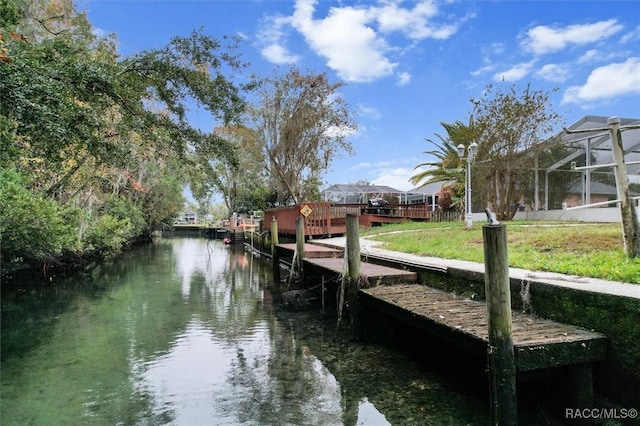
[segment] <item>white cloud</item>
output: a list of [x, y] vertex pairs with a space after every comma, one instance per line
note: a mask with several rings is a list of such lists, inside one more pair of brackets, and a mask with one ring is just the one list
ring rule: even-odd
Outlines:
[[359, 115], [370, 118], [375, 119], [380, 119], [382, 115], [378, 109], [374, 107], [370, 107], [363, 104], [359, 104], [358, 107]]
[[494, 71], [497, 67], [494, 62], [492, 58], [494, 56], [500, 56], [504, 54], [506, 49], [506, 45], [501, 42], [495, 42], [488, 46], [483, 46], [481, 50], [483, 57], [482, 61], [484, 65], [480, 68], [474, 71], [470, 71], [470, 75], [477, 76], [489, 73]]
[[383, 39], [379, 38], [371, 27], [367, 25], [370, 19], [367, 15], [366, 9], [359, 9], [351, 7], [331, 8], [328, 16], [320, 21], [313, 18], [315, 0], [297, 0], [296, 9], [292, 19], [292, 24], [304, 37], [314, 51], [327, 59], [328, 66], [336, 71], [341, 78], [349, 82], [366, 82], [391, 75], [397, 65], [385, 57], [385, 52], [388, 48]]
[[611, 51], [607, 52], [599, 50], [594, 49], [590, 49], [585, 52], [577, 61], [578, 64], [586, 64], [600, 62], [610, 62], [616, 59], [626, 58], [630, 56], [629, 51]]
[[406, 72], [402, 72], [398, 74], [397, 83], [395, 83], [399, 86], [405, 86], [409, 84], [412, 76], [408, 73]]
[[578, 64], [582, 64], [594, 62], [599, 60], [602, 55], [602, 52], [601, 52], [596, 49], [589, 49], [579, 58], [578, 58], [577, 62]]
[[324, 135], [334, 138], [341, 137], [345, 138], [357, 134], [359, 128], [355, 127], [343, 126], [344, 127], [332, 126], [325, 129]]
[[621, 96], [640, 94], [640, 57], [627, 58], [626, 62], [614, 63], [594, 69], [589, 76], [585, 84], [581, 86], [573, 86], [568, 88], [565, 92], [563, 98], [562, 103], [579, 103], [601, 101]]
[[349, 167], [349, 172], [353, 177], [348, 181], [366, 180], [374, 184], [391, 186], [391, 187], [405, 191], [415, 187], [408, 180], [423, 169], [421, 168], [415, 169], [415, 165], [423, 161], [415, 156], [411, 156], [400, 159], [395, 159], [383, 160], [372, 162], [360, 162]]
[[[422, 0], [414, 3], [409, 7], [401, 7], [402, 2], [395, 0], [380, 0], [374, 5], [340, 6], [330, 7], [326, 17], [315, 18], [317, 0], [295, 0], [294, 13], [287, 17], [272, 17], [264, 23], [264, 30], [260, 32], [259, 39], [264, 47], [262, 55], [271, 61], [290, 62], [299, 58], [288, 52], [282, 39], [284, 35], [283, 28], [286, 26], [299, 32], [313, 51], [325, 59], [328, 66], [337, 73], [340, 78], [348, 82], [369, 82], [393, 75], [400, 64], [391, 56], [410, 48], [419, 41], [429, 38], [441, 40], [451, 37], [457, 31], [460, 24], [466, 17], [457, 22], [452, 21], [442, 24], [431, 22], [439, 13], [436, 3], [431, 0]], [[404, 36], [406, 46], [398, 45], [391, 45], [388, 38], [398, 33]], [[399, 73], [398, 85], [403, 85], [409, 82], [409, 74]], [[402, 39], [394, 36], [395, 43], [403, 43]]]
[[636, 27], [631, 31], [625, 34], [621, 37], [621, 43], [627, 43], [633, 41], [640, 40], [640, 25]]
[[385, 185], [404, 191], [411, 189], [414, 187], [408, 180], [417, 172], [412, 168], [406, 168], [400, 167], [398, 168], [386, 168], [378, 169], [375, 178], [371, 179], [371, 183], [379, 185]]
[[106, 31], [102, 29], [97, 27], [93, 27], [92, 30], [91, 30], [94, 35], [99, 38], [103, 38], [107, 37], [109, 33]]
[[474, 76], [476, 76], [490, 72], [494, 71], [496, 68], [496, 66], [494, 65], [489, 65], [482, 67], [474, 71], [470, 71], [470, 74]]
[[398, 7], [398, 3], [388, 2], [381, 7], [373, 7], [370, 9], [378, 24], [381, 32], [388, 33], [398, 31], [402, 32], [408, 37], [415, 40], [423, 40], [428, 38], [439, 39], [447, 39], [457, 32], [459, 24], [435, 25], [429, 21], [438, 14], [438, 9], [433, 1], [418, 1], [412, 9]]
[[268, 18], [265, 24], [257, 35], [258, 43], [262, 46], [260, 50], [263, 57], [269, 61], [276, 64], [284, 64], [295, 63], [299, 60], [298, 56], [289, 52], [282, 42], [286, 38], [283, 30], [290, 22], [289, 18], [280, 16]]
[[486, 49], [485, 52], [488, 53], [495, 55], [499, 55], [503, 54], [506, 50], [506, 44], [502, 42], [496, 42], [492, 43], [488, 51]]
[[495, 81], [504, 81], [508, 82], [517, 81], [521, 79], [525, 76], [531, 71], [534, 62], [528, 62], [519, 64], [513, 66], [509, 69], [495, 73], [493, 77]]
[[264, 58], [273, 63], [278, 64], [285, 64], [296, 63], [299, 59], [299, 57], [290, 53], [285, 47], [277, 44], [271, 44], [261, 49], [261, 53]]
[[571, 71], [571, 67], [567, 64], [546, 64], [535, 73], [539, 78], [549, 81], [554, 82], [561, 83], [567, 80], [570, 76]]
[[360, 162], [350, 167], [350, 170], [356, 170], [367, 169], [372, 167], [372, 164], [369, 162]]
[[526, 38], [522, 43], [523, 48], [536, 54], [545, 54], [561, 50], [570, 45], [583, 45], [599, 41], [607, 38], [617, 33], [622, 30], [623, 26], [614, 19], [602, 21], [591, 24], [580, 24], [554, 28], [547, 26], [536, 26], [527, 31]]

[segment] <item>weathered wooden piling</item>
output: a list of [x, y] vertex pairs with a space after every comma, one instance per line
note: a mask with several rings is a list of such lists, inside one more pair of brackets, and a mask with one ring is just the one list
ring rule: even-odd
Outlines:
[[305, 235], [304, 222], [305, 218], [302, 216], [298, 216], [296, 220], [296, 249], [294, 262], [293, 266], [302, 279], [303, 267], [303, 260], [306, 256], [305, 251]]
[[348, 277], [351, 282], [357, 282], [361, 275], [361, 262], [360, 255], [359, 232], [359, 227], [358, 216], [353, 214], [346, 214], [346, 245], [347, 255]]
[[359, 219], [357, 215], [351, 214], [346, 214], [346, 242], [347, 264], [347, 297], [351, 321], [352, 335], [356, 338], [361, 338], [363, 335], [363, 329], [360, 316], [361, 310], [358, 295], [362, 278], [359, 237]]
[[483, 226], [484, 255], [485, 267], [485, 290], [486, 294], [489, 335], [488, 356], [491, 391], [491, 425], [517, 425], [516, 371], [512, 335], [512, 321], [506, 231], [504, 224], [496, 223]]
[[277, 249], [277, 245], [279, 244], [278, 231], [278, 224], [276, 219], [274, 215], [271, 222], [271, 248], [272, 262], [273, 278], [275, 282], [280, 282], [281, 277], [280, 274], [280, 264], [279, 255]]
[[624, 156], [625, 154], [623, 146], [620, 125], [621, 121], [619, 117], [609, 117], [608, 122], [612, 146], [611, 150], [615, 165], [614, 170], [616, 182], [617, 196], [620, 203], [620, 208], [624, 245], [627, 256], [631, 259], [640, 257], [640, 226], [629, 190], [629, 181]]

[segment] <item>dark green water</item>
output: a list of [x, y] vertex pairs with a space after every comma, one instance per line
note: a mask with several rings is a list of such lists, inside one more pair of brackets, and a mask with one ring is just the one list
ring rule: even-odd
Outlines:
[[194, 238], [162, 239], [153, 245], [140, 247], [87, 273], [47, 283], [20, 283], [2, 290], [1, 425], [389, 425], [488, 425], [488, 404], [484, 394], [410, 354], [381, 345], [354, 342], [342, 331], [336, 331], [335, 318], [322, 318], [319, 312], [293, 313], [281, 311], [272, 301], [270, 266], [241, 252], [224, 247], [221, 242]]

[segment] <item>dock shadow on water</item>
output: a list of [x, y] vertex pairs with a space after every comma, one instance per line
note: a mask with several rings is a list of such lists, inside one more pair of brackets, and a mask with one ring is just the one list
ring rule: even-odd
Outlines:
[[[88, 272], [44, 282], [23, 280], [3, 283], [2, 300], [1, 418], [4, 425], [361, 425], [482, 425], [490, 423], [485, 379], [476, 364], [459, 359], [446, 363], [447, 354], [425, 342], [400, 350], [389, 345], [353, 342], [348, 332], [336, 328], [335, 318], [322, 318], [318, 311], [290, 312], [281, 310], [270, 295], [271, 266], [237, 248], [226, 247], [221, 241], [196, 238], [162, 238], [154, 244], [135, 249]], [[541, 424], [533, 415], [531, 424]]]

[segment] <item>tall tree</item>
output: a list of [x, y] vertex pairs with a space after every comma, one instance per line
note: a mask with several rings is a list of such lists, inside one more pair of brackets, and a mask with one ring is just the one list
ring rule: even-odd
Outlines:
[[262, 147], [256, 131], [243, 126], [222, 126], [216, 129], [215, 133], [232, 144], [239, 160], [235, 164], [224, 161], [217, 161], [213, 168], [214, 174], [210, 176], [210, 181], [214, 190], [223, 195], [223, 200], [229, 213], [242, 211], [243, 209], [252, 210], [260, 210], [265, 208], [265, 195], [267, 191], [267, 183], [262, 154]]
[[346, 101], [340, 96], [339, 91], [345, 83], [330, 83], [325, 73], [318, 74], [312, 73], [304, 74], [292, 67], [285, 75], [277, 75], [265, 81], [259, 92], [259, 103], [251, 110], [251, 118], [262, 142], [266, 169], [277, 184], [279, 204], [299, 203], [317, 194], [322, 175], [328, 168], [332, 160], [343, 153], [352, 154], [352, 146], [346, 139], [356, 128]]
[[[82, 249], [83, 240], [95, 247], [99, 240], [118, 233], [117, 227], [127, 228], [126, 239], [158, 224], [176, 212], [182, 200], [182, 187], [191, 171], [211, 166], [211, 160], [224, 158], [229, 162], [236, 161], [231, 145], [221, 137], [200, 130], [189, 123], [187, 112], [192, 105], [199, 105], [210, 113], [214, 122], [227, 125], [237, 119], [246, 106], [241, 95], [243, 89], [227, 77], [245, 66], [235, 54], [237, 43], [235, 38], [214, 39], [197, 31], [186, 37], [175, 37], [163, 48], [140, 52], [124, 59], [116, 55], [116, 37], [98, 38], [85, 15], [74, 10], [72, 0], [19, 0], [1, 3], [0, 18], [7, 26], [0, 29], [0, 168], [15, 170], [22, 178], [1, 181], [29, 192], [34, 199], [82, 209], [77, 231], [78, 243], [66, 249]], [[26, 218], [34, 215], [24, 211]], [[3, 256], [13, 255], [3, 250]]]
[[535, 164], [536, 155], [547, 150], [558, 142], [551, 136], [557, 133], [561, 125], [561, 117], [553, 109], [549, 99], [551, 93], [540, 90], [534, 90], [528, 85], [520, 91], [517, 86], [503, 87], [488, 85], [482, 97], [470, 99], [473, 105], [472, 117], [477, 130], [478, 153], [476, 159], [476, 166], [472, 166], [474, 193], [484, 192], [487, 202], [495, 212], [498, 220], [511, 220], [515, 214], [518, 205], [531, 190], [530, 184]]

